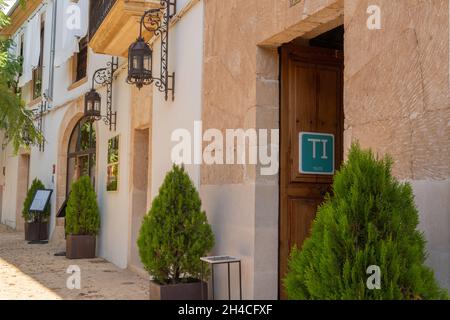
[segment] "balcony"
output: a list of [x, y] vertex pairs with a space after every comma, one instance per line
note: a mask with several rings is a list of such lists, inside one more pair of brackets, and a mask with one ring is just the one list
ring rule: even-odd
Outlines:
[[157, 8], [161, 5], [159, 0], [101, 0], [97, 1], [91, 1], [90, 16], [90, 31], [89, 29], [90, 41], [89, 46], [97, 53], [126, 57], [129, 45], [136, 40], [139, 32], [140, 19], [144, 12], [152, 8]]
[[92, 39], [95, 34], [103, 21], [106, 17], [114, 5], [118, 0], [98, 0], [96, 1], [90, 1], [90, 15], [89, 19], [90, 23], [89, 28], [89, 38]]

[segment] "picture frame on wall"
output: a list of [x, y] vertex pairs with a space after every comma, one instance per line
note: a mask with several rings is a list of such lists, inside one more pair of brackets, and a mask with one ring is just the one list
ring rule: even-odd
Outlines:
[[107, 179], [106, 188], [107, 192], [119, 192], [119, 161], [120, 160], [119, 155], [119, 149], [120, 139], [118, 135], [108, 140], [108, 150]]

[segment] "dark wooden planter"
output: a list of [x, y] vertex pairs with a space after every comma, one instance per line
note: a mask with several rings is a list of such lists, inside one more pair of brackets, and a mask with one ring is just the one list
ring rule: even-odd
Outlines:
[[69, 259], [92, 259], [96, 257], [96, 236], [86, 235], [67, 235], [66, 244], [66, 257]]
[[28, 241], [41, 241], [48, 240], [48, 223], [25, 223], [25, 240]]
[[[200, 282], [186, 283], [170, 285], [161, 285], [150, 280], [150, 300], [207, 300], [208, 294], [208, 287], [206, 282]], [[202, 294], [202, 286], [203, 288], [203, 297]]]

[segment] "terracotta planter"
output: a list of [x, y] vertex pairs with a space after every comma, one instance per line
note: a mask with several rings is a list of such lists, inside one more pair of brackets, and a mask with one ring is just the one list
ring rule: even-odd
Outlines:
[[66, 257], [69, 259], [92, 259], [96, 257], [96, 236], [86, 235], [67, 235], [66, 244]]
[[[150, 300], [207, 300], [208, 294], [208, 288], [207, 283], [203, 282], [184, 283], [171, 285], [161, 285], [152, 281], [150, 283]], [[202, 286], [203, 288], [203, 297], [202, 294]]]
[[41, 241], [48, 240], [48, 223], [25, 223], [25, 240], [28, 241]]

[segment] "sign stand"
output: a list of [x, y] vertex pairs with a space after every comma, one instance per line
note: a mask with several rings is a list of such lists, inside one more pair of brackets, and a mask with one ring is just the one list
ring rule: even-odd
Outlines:
[[[241, 259], [239, 258], [228, 256], [212, 256], [210, 257], [202, 257], [201, 259], [202, 263], [201, 268], [201, 281], [204, 281], [204, 271], [205, 273], [204, 263], [209, 264], [212, 270], [212, 278], [211, 276], [212, 284], [212, 299], [215, 300], [215, 291], [214, 284], [215, 278], [214, 269], [215, 265], [227, 264], [228, 278], [227, 276], [228, 282], [228, 297], [231, 301], [231, 294], [230, 271], [230, 264], [238, 264], [239, 268], [239, 290], [240, 300], [242, 300], [242, 288]], [[207, 300], [208, 297], [204, 297], [203, 286], [202, 287], [202, 300]]]
[[[38, 214], [39, 214], [38, 232], [39, 238], [41, 234], [41, 223], [42, 221], [40, 213], [36, 211], [32, 211], [35, 215]], [[48, 240], [37, 240], [35, 241], [29, 241], [28, 244], [48, 244]]]
[[[29, 210], [36, 216], [38, 216], [38, 233], [39, 239], [41, 234], [41, 229], [42, 215], [45, 211], [49, 203], [53, 190], [43, 189], [41, 190], [37, 190], [34, 198]], [[31, 241], [27, 244], [47, 244], [49, 240], [39, 240], [37, 241]]]
[[[68, 199], [68, 196], [65, 201], [63, 203], [56, 216], [56, 218], [61, 218], [65, 218]], [[66, 251], [62, 251], [54, 254], [54, 256], [59, 257], [66, 257]], [[64, 235], [66, 239], [66, 223], [65, 219], [64, 220]]]

